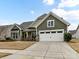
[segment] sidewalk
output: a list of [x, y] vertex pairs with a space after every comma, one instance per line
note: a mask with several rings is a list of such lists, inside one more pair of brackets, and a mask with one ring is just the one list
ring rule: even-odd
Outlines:
[[0, 49], [0, 52], [7, 53], [13, 53], [11, 54], [18, 52], [22, 50], [16, 50], [4, 49]]

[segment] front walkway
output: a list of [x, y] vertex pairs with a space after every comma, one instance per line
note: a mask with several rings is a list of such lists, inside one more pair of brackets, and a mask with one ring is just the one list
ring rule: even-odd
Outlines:
[[79, 59], [79, 57], [78, 53], [77, 53], [71, 48], [70, 47], [67, 43], [63, 42], [37, 42], [37, 43], [26, 49], [22, 51], [16, 53], [12, 55], [2, 58], [0, 59]]

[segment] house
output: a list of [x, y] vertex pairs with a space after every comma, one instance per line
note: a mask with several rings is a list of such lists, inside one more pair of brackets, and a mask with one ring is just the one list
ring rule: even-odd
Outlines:
[[73, 31], [71, 32], [73, 32], [72, 37], [78, 39], [79, 39], [79, 25], [78, 25], [77, 29]]
[[50, 12], [46, 14], [44, 14], [38, 17], [35, 21], [25, 22], [19, 25], [17, 24], [10, 25], [4, 26], [0, 26], [4, 28], [0, 28], [1, 33], [0, 34], [1, 37], [10, 37], [14, 39], [15, 40], [29, 40], [36, 39], [36, 41], [64, 41], [64, 32], [67, 32], [67, 28], [70, 24], [62, 18], [51, 12]]
[[69, 30], [69, 32], [72, 36], [73, 40], [75, 37], [75, 35], [74, 35], [76, 31], [77, 30]]

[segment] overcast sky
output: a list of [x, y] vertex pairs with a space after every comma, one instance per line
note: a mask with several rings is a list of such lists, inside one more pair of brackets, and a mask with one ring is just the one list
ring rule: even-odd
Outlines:
[[69, 27], [70, 31], [72, 28], [72, 30], [76, 29], [77, 25], [78, 27], [79, 21], [79, 0], [0, 0], [0, 25], [4, 25], [18, 23], [19, 24], [23, 22], [29, 21], [33, 21], [40, 15], [44, 13], [47, 13], [51, 11], [60, 16], [61, 17], [62, 17], [72, 25], [70, 26]]

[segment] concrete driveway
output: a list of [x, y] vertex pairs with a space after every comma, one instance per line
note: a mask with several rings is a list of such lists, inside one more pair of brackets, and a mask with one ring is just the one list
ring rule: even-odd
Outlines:
[[75, 52], [67, 43], [63, 42], [37, 42], [37, 43], [26, 49], [22, 51], [20, 51], [16, 53], [15, 53], [12, 55], [2, 58], [0, 59], [79, 59], [79, 57], [78, 53]]

